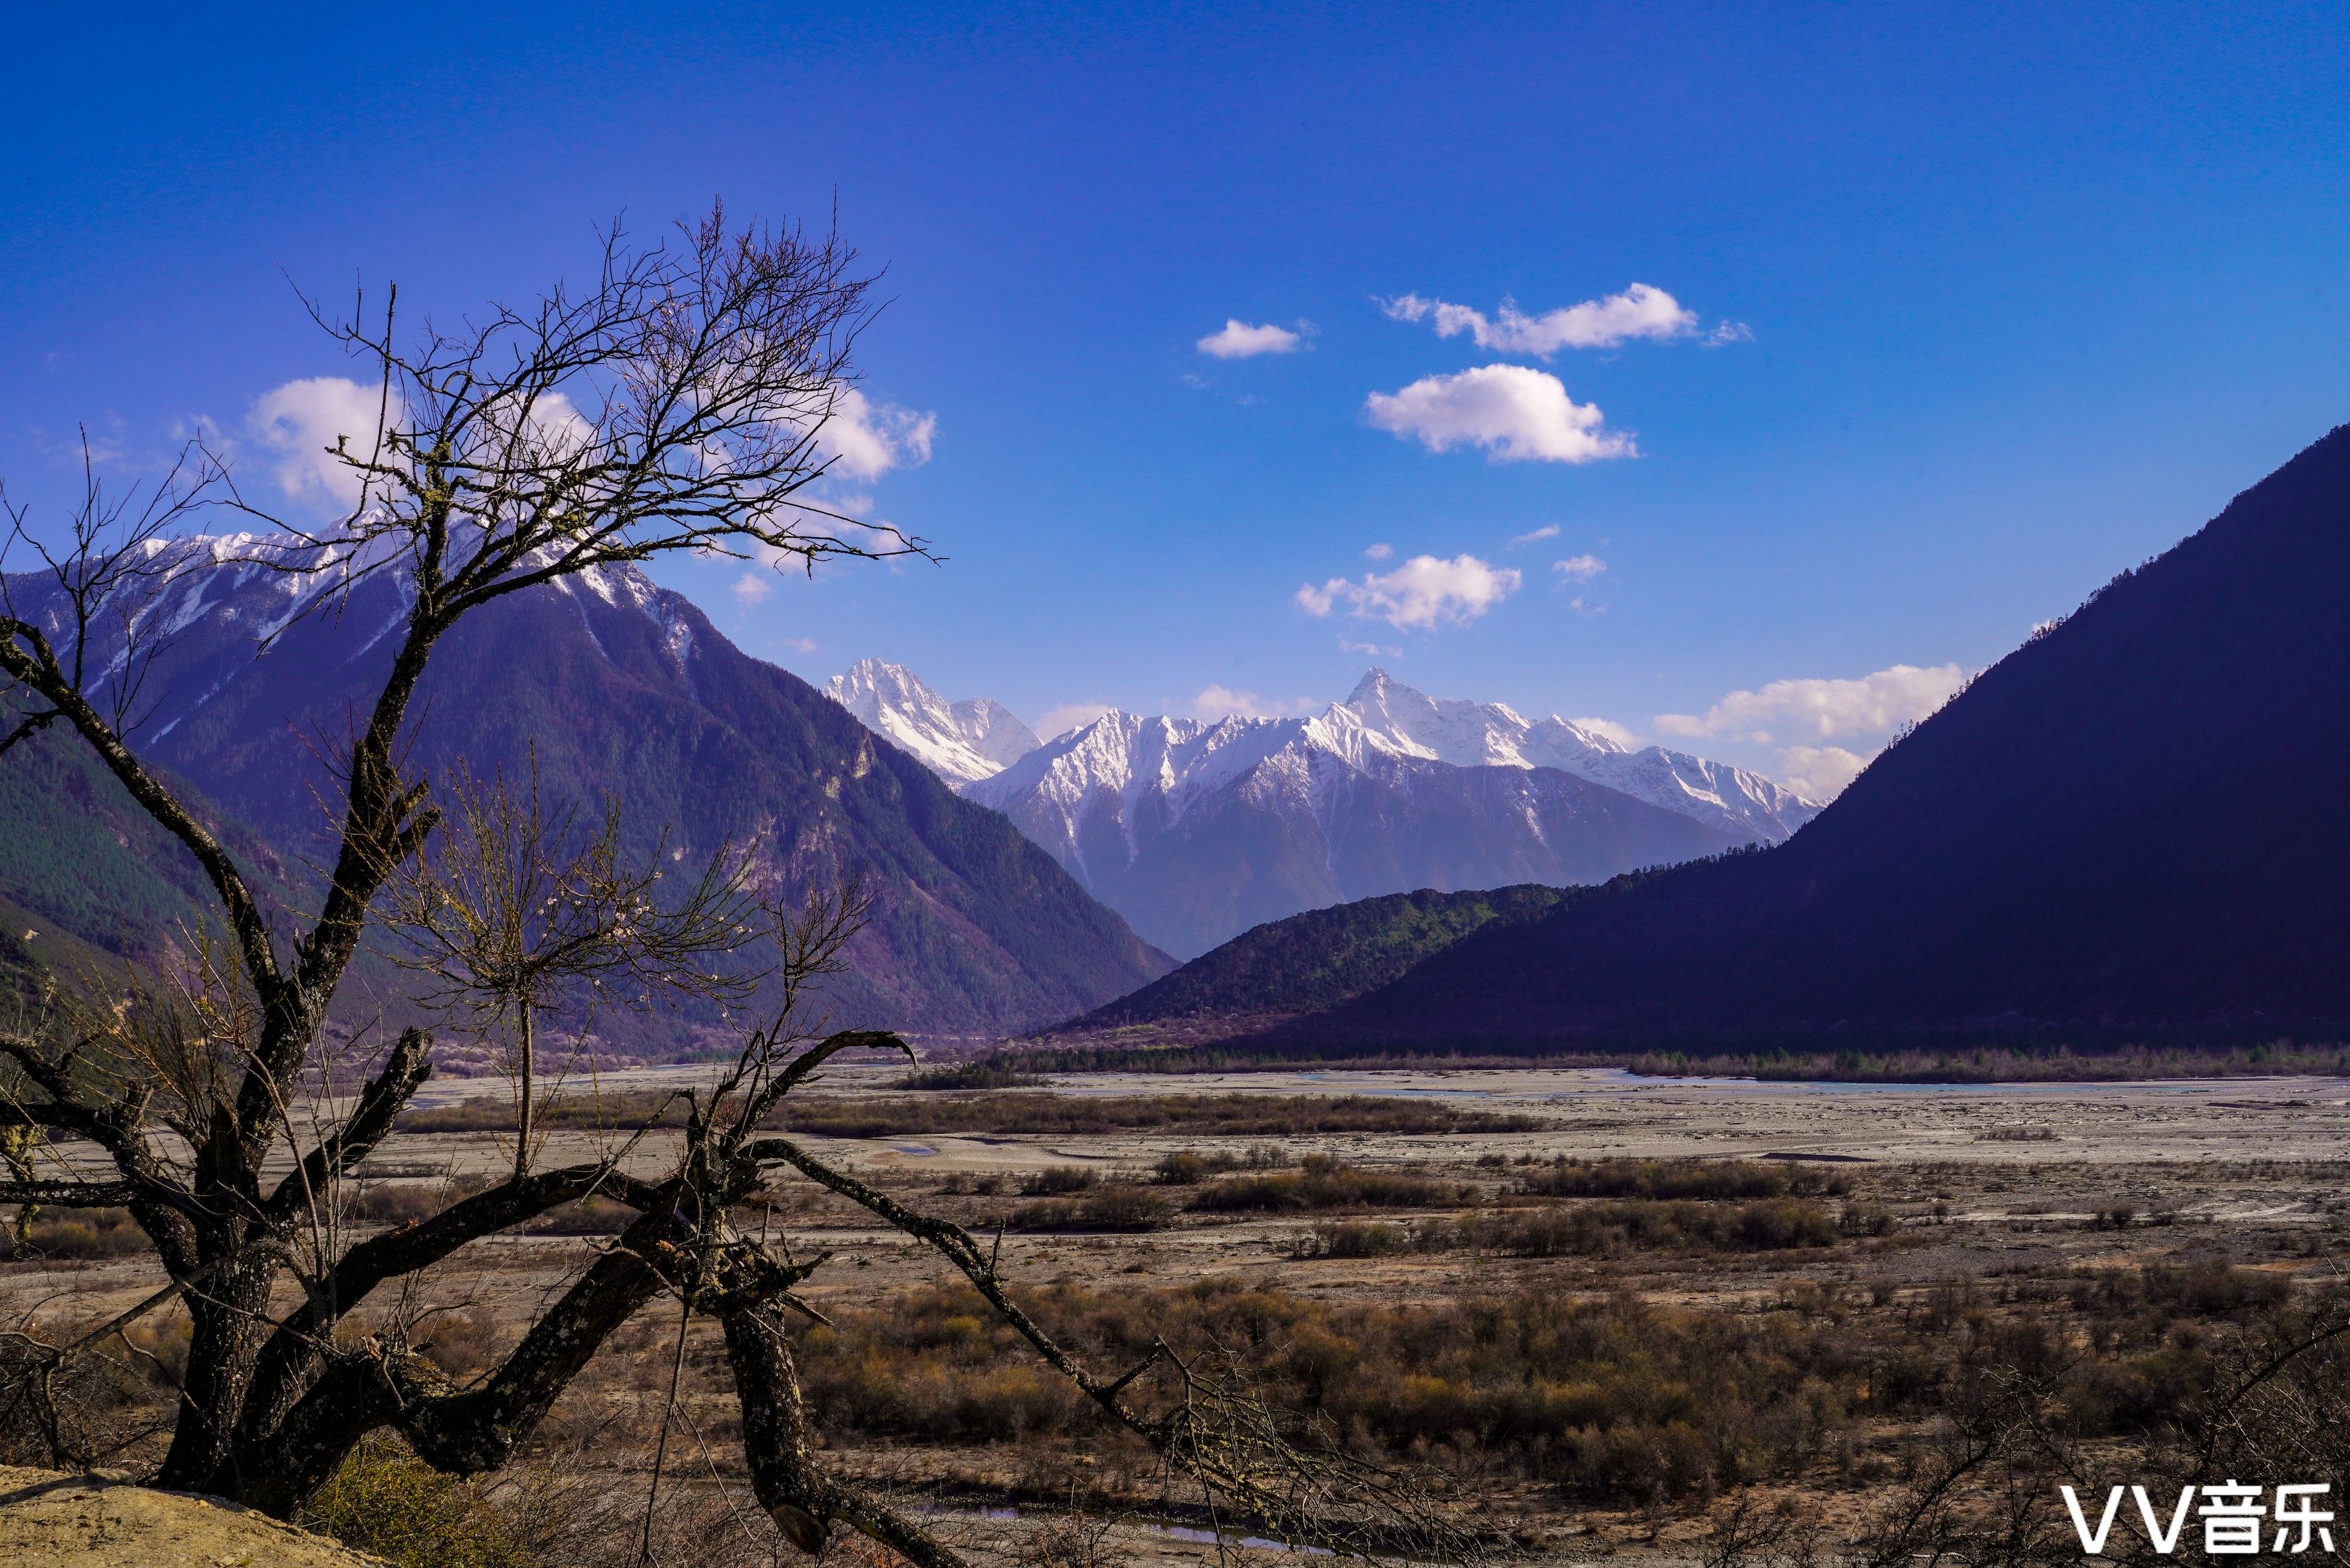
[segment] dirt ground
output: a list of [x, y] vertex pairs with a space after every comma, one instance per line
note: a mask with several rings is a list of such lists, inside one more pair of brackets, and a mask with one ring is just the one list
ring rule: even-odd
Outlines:
[[383, 1568], [380, 1562], [215, 1500], [149, 1490], [113, 1475], [68, 1476], [53, 1471], [0, 1467], [0, 1559], [18, 1568]]
[[[2058, 1275], [2156, 1261], [2216, 1258], [2312, 1282], [2339, 1279], [2350, 1250], [2350, 1083], [2326, 1078], [1930, 1087], [1641, 1079], [1602, 1070], [1403, 1072], [1300, 1072], [1189, 1076], [1106, 1075], [1056, 1082], [1056, 1092], [1079, 1096], [1194, 1094], [1407, 1096], [1539, 1118], [1532, 1131], [1402, 1137], [1315, 1136], [1278, 1139], [1290, 1158], [1326, 1153], [1357, 1166], [1438, 1174], [1498, 1189], [1523, 1158], [1620, 1156], [1804, 1159], [1850, 1179], [1855, 1197], [1892, 1213], [1892, 1241], [1799, 1251], [1509, 1259], [1462, 1250], [1362, 1260], [1298, 1256], [1305, 1220], [1178, 1212], [1170, 1228], [1135, 1235], [1005, 1235], [1006, 1272], [1036, 1283], [1170, 1285], [1214, 1276], [1268, 1282], [1317, 1300], [1420, 1303], [1528, 1286], [1562, 1293], [1617, 1293], [1736, 1312], [1770, 1310], [1804, 1291], [1891, 1302], [1954, 1279]], [[1066, 1137], [941, 1136], [806, 1140], [811, 1148], [934, 1210], [975, 1223], [985, 1208], [943, 1191], [955, 1178], [1009, 1177], [1062, 1164], [1129, 1174], [1203, 1141], [1179, 1134], [1116, 1132]], [[816, 1309], [849, 1308], [949, 1274], [940, 1259], [801, 1183], [776, 1217], [798, 1242], [834, 1253], [803, 1293]], [[1694, 1557], [1698, 1517], [1569, 1508], [1526, 1482], [1494, 1481], [1491, 1502], [1534, 1555], [1573, 1562], [1625, 1553], [1665, 1562]], [[477, 1321], [518, 1321], [575, 1272], [591, 1243], [577, 1236], [505, 1236], [477, 1245], [428, 1283], [432, 1300]], [[835, 1463], [919, 1486], [947, 1482], [959, 1508], [995, 1483], [1046, 1493], [1092, 1461], [1081, 1441], [1034, 1450], [837, 1451]], [[161, 1281], [147, 1258], [0, 1265], [0, 1316], [62, 1326], [122, 1310]], [[567, 1396], [558, 1435], [585, 1453], [644, 1437], [643, 1392], [669, 1365], [671, 1327], [636, 1324], [613, 1348], [608, 1372]], [[379, 1184], [436, 1187], [452, 1176], [501, 1169], [511, 1147], [494, 1134], [395, 1135], [365, 1171]], [[1201, 1532], [1131, 1520], [1112, 1529], [1115, 1551], [1135, 1562], [1192, 1561], [1213, 1553]], [[855, 1097], [890, 1094], [903, 1066], [876, 1064], [827, 1073], [821, 1092]], [[430, 1083], [420, 1108], [506, 1092], [498, 1079]], [[706, 1069], [643, 1069], [606, 1079], [614, 1090], [688, 1085]], [[565, 1131], [551, 1137], [542, 1165], [588, 1158], [609, 1147], [598, 1136]], [[670, 1158], [666, 1134], [640, 1142], [627, 1163], [650, 1176]], [[1012, 1526], [979, 1509], [959, 1526], [981, 1534]], [[706, 1422], [723, 1424], [718, 1391], [710, 1391]], [[712, 1457], [705, 1480], [720, 1485], [726, 1465]]]

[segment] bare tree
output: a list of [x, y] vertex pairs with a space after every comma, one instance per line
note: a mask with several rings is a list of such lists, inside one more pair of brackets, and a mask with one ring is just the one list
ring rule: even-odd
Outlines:
[[624, 853], [619, 803], [608, 795], [597, 830], [581, 832], [577, 805], [551, 807], [542, 801], [534, 746], [526, 788], [512, 788], [502, 774], [482, 782], [461, 765], [451, 789], [453, 820], [390, 877], [386, 919], [407, 941], [395, 961], [427, 979], [422, 1001], [469, 1016], [483, 1032], [513, 1029], [517, 1123], [514, 1175], [526, 1176], [533, 1148], [536, 1089], [536, 1024], [568, 992], [582, 990], [623, 1007], [648, 1005], [661, 995], [740, 1002], [755, 993], [762, 973], [727, 961], [745, 943], [755, 911], [744, 857], [722, 846], [682, 895], [660, 899], [665, 837], [642, 862]]
[[[1242, 1383], [1164, 1347], [1113, 1376], [1094, 1371], [1018, 1306], [992, 1248], [762, 1129], [791, 1092], [841, 1050], [903, 1045], [881, 1033], [824, 1033], [812, 999], [867, 914], [858, 889], [818, 886], [754, 927], [722, 867], [671, 901], [620, 857], [611, 825], [571, 856], [535, 801], [460, 782], [457, 844], [430, 851], [443, 810], [400, 761], [413, 694], [440, 639], [464, 617], [505, 595], [602, 567], [689, 550], [801, 562], [920, 551], [920, 542], [826, 513], [801, 497], [825, 467], [818, 434], [845, 389], [868, 286], [834, 240], [728, 227], [719, 211], [665, 247], [609, 238], [594, 285], [403, 346], [388, 308], [381, 327], [326, 324], [384, 378], [377, 429], [330, 449], [359, 497], [339, 524], [243, 551], [174, 545], [171, 528], [202, 503], [246, 508], [206, 455], [138, 506], [109, 506], [93, 482], [64, 549], [23, 580], [0, 578], [0, 697], [26, 713], [7, 742], [64, 726], [203, 868], [224, 935], [192, 940], [174, 981], [0, 1034], [0, 1123], [21, 1130], [14, 1157], [0, 1202], [127, 1208], [154, 1246], [170, 1283], [74, 1345], [11, 1353], [35, 1405], [66, 1357], [175, 1297], [194, 1324], [172, 1436], [156, 1480], [291, 1514], [371, 1431], [392, 1428], [428, 1464], [462, 1476], [504, 1466], [614, 1329], [663, 1295], [723, 1326], [754, 1490], [789, 1540], [815, 1548], [837, 1522], [869, 1532], [927, 1568], [956, 1561], [933, 1532], [816, 1463], [784, 1321], [810, 1310], [793, 1292], [826, 1261], [745, 1233], [732, 1215], [775, 1173], [796, 1170], [940, 1252], [1056, 1371], [1232, 1513], [1342, 1546], [1456, 1552], [1472, 1543], [1404, 1479], [1282, 1429]], [[379, 1145], [430, 1072], [428, 1036], [404, 1030], [358, 1089], [308, 1121], [296, 1107], [340, 1064], [329, 1013], [362, 934], [389, 903], [441, 981], [495, 1006], [540, 1006], [556, 976], [603, 977], [629, 991], [732, 984], [705, 963], [736, 932], [774, 941], [775, 1012], [689, 1102], [685, 1133], [657, 1179], [623, 1168], [652, 1120], [596, 1162], [533, 1169], [527, 1135], [507, 1179], [420, 1221], [351, 1241], [336, 1222], [338, 1189]], [[147, 610], [184, 575], [222, 564], [286, 572], [314, 610], [371, 577], [396, 577], [407, 607], [387, 676], [335, 771], [344, 798], [316, 911], [280, 929], [231, 851], [131, 746], [121, 690], [171, 622]], [[460, 1387], [422, 1354], [398, 1312], [356, 1340], [342, 1330], [371, 1298], [479, 1241], [589, 1194], [615, 1199], [638, 1215], [538, 1315], [503, 1362]]]
[[[331, 1352], [331, 1326], [382, 1282], [482, 1234], [621, 1179], [601, 1168], [516, 1178], [380, 1258], [309, 1261], [299, 1324], [271, 1327], [271, 1290], [289, 1267], [303, 1210], [373, 1148], [429, 1070], [425, 1036], [403, 1033], [341, 1121], [295, 1147], [292, 1175], [264, 1179], [303, 1072], [317, 1065], [329, 1011], [387, 877], [429, 839], [441, 816], [427, 782], [398, 763], [412, 699], [437, 643], [461, 618], [505, 596], [565, 576], [685, 551], [798, 560], [918, 552], [920, 542], [832, 515], [800, 496], [827, 469], [819, 432], [848, 385], [851, 348], [871, 308], [852, 254], [831, 238], [729, 226], [718, 210], [667, 244], [638, 247], [615, 230], [588, 289], [553, 288], [526, 309], [493, 308], [481, 325], [400, 338], [389, 306], [379, 328], [327, 322], [337, 340], [371, 361], [383, 379], [378, 428], [333, 447], [359, 495], [347, 517], [247, 553], [165, 548], [197, 506], [245, 504], [203, 453], [139, 503], [112, 504], [93, 479], [61, 547], [10, 587], [0, 626], [0, 671], [23, 718], [8, 739], [62, 725], [89, 748], [141, 808], [196, 859], [216, 899], [238, 985], [252, 1003], [251, 1037], [210, 1043], [224, 1075], [181, 1161], [155, 1134], [151, 1083], [107, 1084], [88, 1069], [104, 1041], [19, 1032], [0, 1038], [23, 1083], [12, 1117], [93, 1142], [113, 1168], [113, 1179], [0, 1184], [0, 1199], [127, 1206], [155, 1245], [195, 1324], [182, 1410], [160, 1480], [240, 1494]], [[226, 564], [280, 570], [321, 607], [370, 576], [396, 576], [408, 605], [390, 668], [339, 767], [345, 796], [331, 864], [314, 916], [275, 930], [243, 866], [130, 743], [122, 681], [151, 654], [169, 623], [144, 611], [172, 576]], [[568, 1373], [635, 1291], [652, 1288], [639, 1263], [613, 1264], [632, 1284], [596, 1277], [524, 1344], [517, 1364]], [[21, 509], [10, 510], [12, 550], [37, 547]]]

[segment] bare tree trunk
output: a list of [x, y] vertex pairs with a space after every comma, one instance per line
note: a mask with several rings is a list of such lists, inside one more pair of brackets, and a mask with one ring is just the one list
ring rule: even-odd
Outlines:
[[898, 1552], [919, 1568], [966, 1568], [962, 1559], [917, 1525], [856, 1490], [825, 1478], [815, 1465], [813, 1439], [792, 1354], [782, 1326], [780, 1307], [767, 1303], [725, 1314], [722, 1323], [742, 1413], [743, 1447], [750, 1464], [754, 1493], [786, 1538], [806, 1552], [820, 1552], [834, 1521], [846, 1523]]
[[168, 1490], [204, 1489], [230, 1455], [237, 1421], [270, 1321], [269, 1296], [281, 1260], [274, 1251], [254, 1251], [242, 1257], [230, 1257], [244, 1241], [242, 1224], [203, 1238], [203, 1261], [228, 1260], [182, 1294], [193, 1327], [173, 1438], [154, 1484]]
[[519, 1002], [519, 1102], [517, 1120], [517, 1137], [514, 1175], [517, 1180], [526, 1177], [534, 1120], [533, 1048], [533, 1009], [526, 996]]

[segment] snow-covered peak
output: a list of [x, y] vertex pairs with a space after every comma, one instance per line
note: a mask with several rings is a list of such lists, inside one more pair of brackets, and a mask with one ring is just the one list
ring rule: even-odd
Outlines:
[[1230, 717], [1214, 721], [1139, 715], [1115, 710], [1033, 749], [994, 776], [961, 793], [991, 805], [1025, 790], [1037, 788], [1074, 801], [1104, 788], [1122, 794], [1138, 788], [1174, 791], [1218, 786], [1245, 774], [1298, 736], [1304, 721]]
[[1756, 774], [1654, 745], [1635, 751], [1588, 727], [1555, 716], [1532, 722], [1504, 704], [1430, 697], [1377, 667], [1367, 672], [1346, 700], [1309, 718], [1197, 720], [1112, 711], [1045, 744], [1001, 705], [977, 699], [951, 704], [905, 668], [868, 658], [831, 681], [826, 691], [869, 727], [916, 757], [970, 798], [999, 809], [1027, 794], [1055, 803], [1055, 812], [1073, 821], [1083, 802], [1107, 795], [1132, 805], [1154, 794], [1173, 813], [1280, 758], [1290, 774], [1328, 763], [1354, 770], [1403, 764], [1557, 769], [1760, 842], [1783, 840], [1819, 810], [1816, 805]]
[[1815, 815], [1818, 806], [1757, 774], [1656, 746], [1633, 751], [1596, 731], [1554, 715], [1534, 723], [1503, 704], [1430, 698], [1375, 668], [1366, 675], [1347, 700], [1316, 721], [1343, 749], [1349, 716], [1360, 728], [1359, 745], [1393, 755], [1424, 757], [1462, 766], [1554, 767], [1763, 841], [1776, 842]]
[[974, 751], [1002, 768], [1036, 748], [1038, 742], [1031, 728], [1003, 705], [988, 698], [958, 700], [950, 706], [956, 723]]
[[1383, 670], [1372, 669], [1340, 707], [1351, 711], [1371, 746], [1392, 754], [1440, 760], [1458, 766], [1534, 766], [1520, 744], [1531, 726], [1506, 705], [1431, 698], [1396, 680]]
[[956, 788], [987, 778], [1038, 747], [1036, 738], [1029, 727], [1001, 704], [983, 698], [951, 703], [904, 667], [868, 657], [827, 682], [824, 691], [870, 729], [917, 759]]
[[1302, 758], [1318, 754], [1357, 770], [1389, 762], [1558, 769], [1757, 841], [1777, 843], [1817, 814], [1818, 806], [1760, 774], [1653, 745], [1635, 752], [1602, 733], [1555, 716], [1532, 722], [1504, 704], [1430, 697], [1373, 668], [1345, 701], [1311, 718], [1230, 720], [1210, 722], [1113, 711], [1027, 755], [966, 795], [999, 809], [1026, 793], [1051, 798], [1066, 812], [1103, 793], [1130, 802], [1142, 794], [1160, 792], [1179, 813], [1185, 799], [1222, 785], [1284, 753]]

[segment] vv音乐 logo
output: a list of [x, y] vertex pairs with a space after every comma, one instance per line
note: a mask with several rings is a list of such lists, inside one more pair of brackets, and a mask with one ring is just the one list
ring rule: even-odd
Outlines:
[[[2147, 1541], [2159, 1555], [2176, 1552], [2199, 1492], [2204, 1501], [2191, 1515], [2202, 1524], [2202, 1549], [2207, 1555], [2302, 1554], [2317, 1549], [2330, 1554], [2335, 1550], [2330, 1527], [2335, 1514], [2317, 1506], [2331, 1490], [2328, 1484], [2284, 1484], [2274, 1487], [2272, 1505], [2268, 1490], [2230, 1479], [2227, 1483], [2182, 1488], [2166, 1522], [2144, 1486], [2129, 1487]], [[2094, 1531], [2073, 1486], [2060, 1488], [2085, 1556], [2101, 1554], [2122, 1511], [2124, 1487], [2112, 1487]]]

